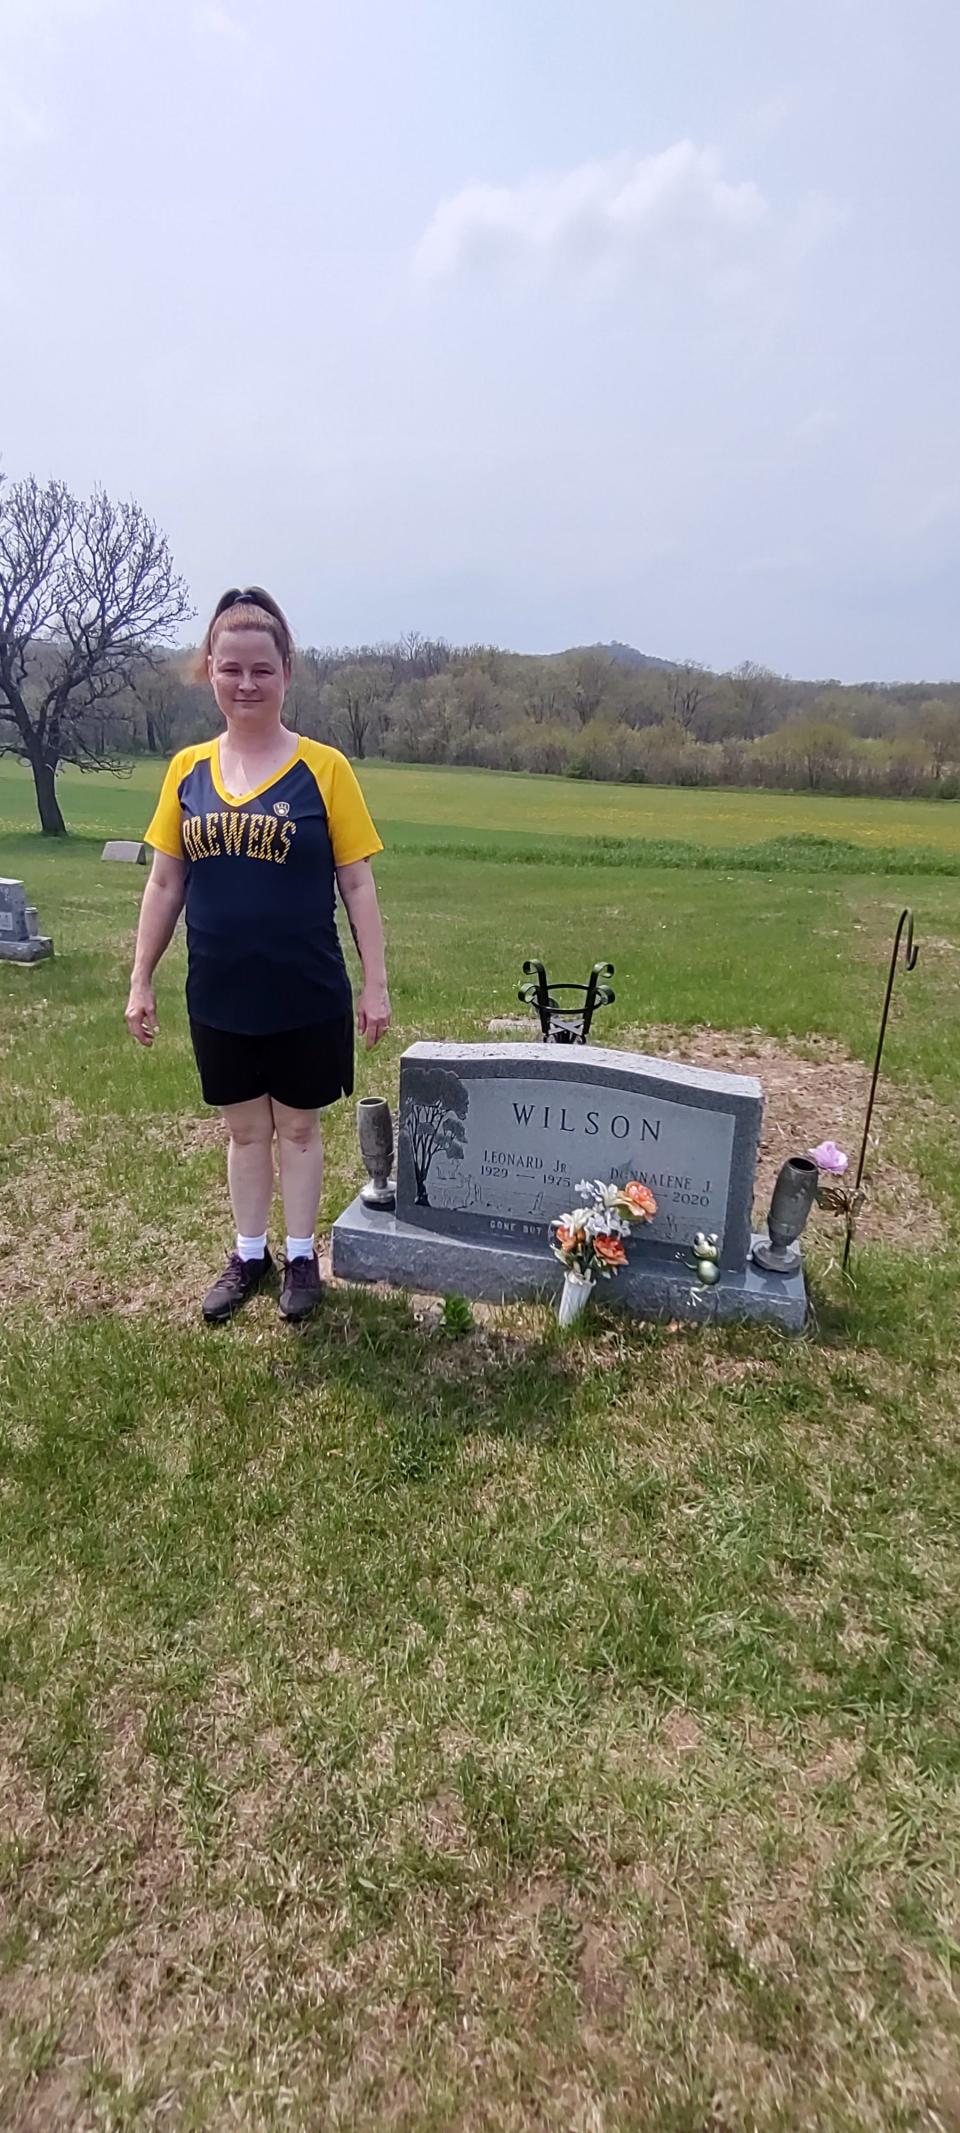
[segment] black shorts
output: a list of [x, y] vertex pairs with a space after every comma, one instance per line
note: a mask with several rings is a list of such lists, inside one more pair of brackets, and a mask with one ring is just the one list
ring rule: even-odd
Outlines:
[[259, 1035], [228, 1032], [190, 1020], [191, 1035], [205, 1102], [223, 1108], [267, 1095], [290, 1108], [300, 1110], [322, 1109], [354, 1091], [354, 1022], [352, 1013], [312, 1026]]

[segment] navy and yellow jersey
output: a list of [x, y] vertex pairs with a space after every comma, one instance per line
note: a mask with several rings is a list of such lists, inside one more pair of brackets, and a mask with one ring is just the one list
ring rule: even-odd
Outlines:
[[187, 1001], [192, 1019], [212, 1027], [252, 1035], [310, 1026], [350, 1011], [351, 991], [335, 921], [335, 869], [369, 857], [382, 849], [353, 769], [337, 749], [300, 737], [288, 762], [262, 786], [239, 798], [223, 790], [216, 740], [181, 750], [170, 764], [145, 840], [158, 850], [186, 861]]

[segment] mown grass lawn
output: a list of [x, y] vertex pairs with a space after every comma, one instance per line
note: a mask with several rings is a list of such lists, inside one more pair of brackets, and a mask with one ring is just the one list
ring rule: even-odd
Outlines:
[[[13, 771], [0, 780], [0, 871], [24, 876], [58, 948], [52, 965], [0, 972], [0, 1736], [5, 1808], [0, 1826], [0, 2123], [18, 2128], [577, 2129], [577, 2133], [869, 2133], [959, 2126], [960, 1297], [957, 1010], [960, 892], [955, 878], [784, 869], [769, 875], [610, 863], [599, 869], [466, 857], [456, 837], [505, 827], [514, 799], [465, 824], [437, 775], [436, 819], [411, 817], [408, 773], [378, 769], [377, 816], [415, 825], [380, 861], [398, 1025], [359, 1085], [394, 1095], [400, 1050], [421, 1034], [484, 1036], [489, 1017], [510, 1013], [524, 955], [574, 976], [609, 954], [619, 995], [601, 1034], [628, 1042], [664, 1024], [823, 1037], [868, 1058], [896, 911], [912, 901], [923, 953], [898, 994], [888, 1060], [897, 1100], [877, 1159], [916, 1178], [940, 1220], [909, 1249], [864, 1246], [850, 1292], [832, 1265], [837, 1233], [822, 1219], [810, 1244], [815, 1314], [808, 1336], [631, 1326], [602, 1310], [568, 1343], [540, 1310], [488, 1312], [459, 1340], [408, 1299], [335, 1289], [309, 1332], [291, 1336], [265, 1296], [231, 1329], [207, 1334], [194, 1306], [228, 1235], [218, 1140], [195, 1091], [175, 950], [161, 980], [162, 1041], [147, 1059], [126, 1040], [119, 1016], [142, 873], [99, 863], [100, 838], [141, 827], [132, 789], [84, 782], [85, 835], [52, 849], [30, 833], [29, 795]], [[330, 1120], [326, 1222], [359, 1176], [350, 1115]], [[554, 781], [531, 781], [514, 833], [546, 843]], [[907, 842], [927, 851], [960, 814], [929, 807]], [[755, 814], [750, 841], [798, 830]], [[858, 841], [847, 817], [814, 833]], [[650, 834], [698, 837], [691, 817]]]

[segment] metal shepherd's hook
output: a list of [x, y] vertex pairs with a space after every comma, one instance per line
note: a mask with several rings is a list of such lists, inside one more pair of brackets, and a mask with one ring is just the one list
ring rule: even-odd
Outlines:
[[897, 970], [902, 938], [906, 927], [904, 963], [907, 970], [912, 972], [918, 959], [919, 949], [914, 940], [914, 922], [912, 910], [906, 907], [900, 915], [894, 938], [861, 1146], [853, 1193], [847, 1206], [845, 1243], [842, 1264], [843, 1273], [847, 1272], [861, 1196], [861, 1190], [875, 1099], [879, 1077], [890, 1007]]

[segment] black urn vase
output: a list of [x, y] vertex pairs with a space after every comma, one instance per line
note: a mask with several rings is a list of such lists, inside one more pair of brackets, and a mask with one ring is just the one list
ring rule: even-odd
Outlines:
[[819, 1179], [818, 1165], [810, 1157], [792, 1157], [783, 1164], [775, 1184], [768, 1216], [769, 1242], [761, 1241], [753, 1247], [753, 1259], [766, 1271], [783, 1274], [795, 1273], [800, 1265], [799, 1239], [815, 1202]]

